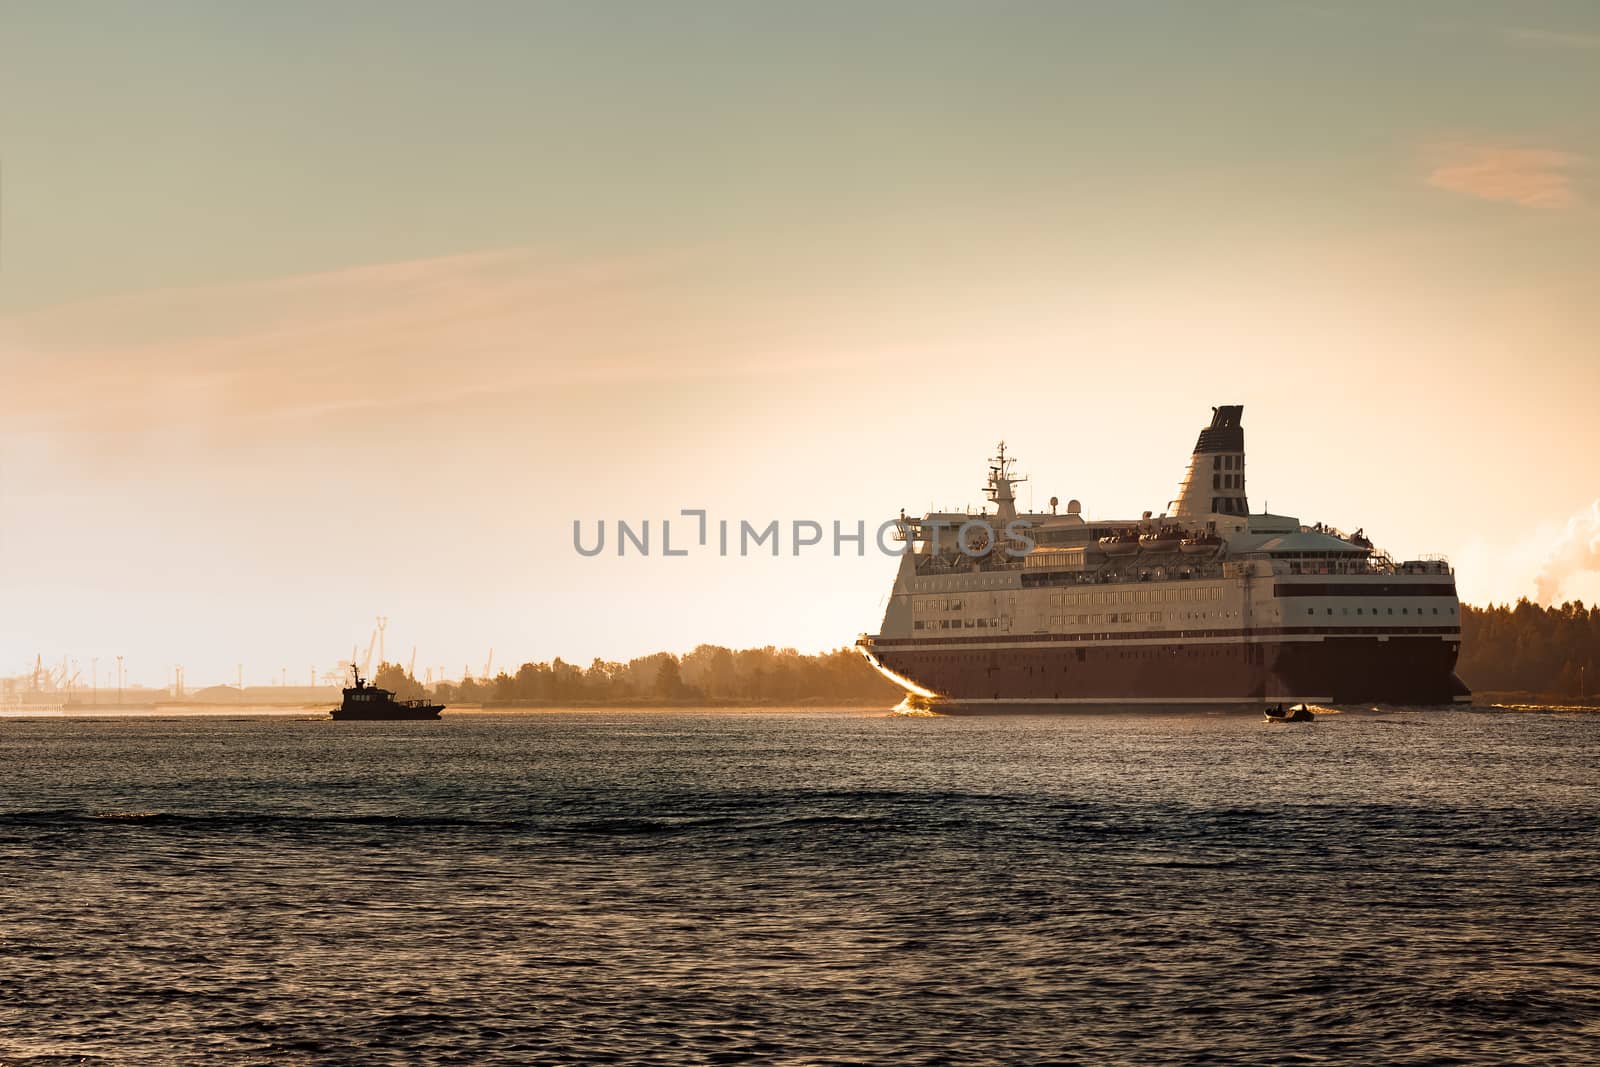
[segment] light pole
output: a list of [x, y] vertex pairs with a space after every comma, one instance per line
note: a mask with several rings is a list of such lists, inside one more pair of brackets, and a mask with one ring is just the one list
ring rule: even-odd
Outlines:
[[97, 705], [98, 701], [98, 657], [92, 657], [91, 661], [92, 703]]
[[123, 676], [123, 655], [117, 655], [117, 702], [120, 706], [122, 702]]

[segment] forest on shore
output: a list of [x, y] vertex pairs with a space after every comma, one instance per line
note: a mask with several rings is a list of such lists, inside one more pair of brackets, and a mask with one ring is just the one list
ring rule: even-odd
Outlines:
[[[703, 644], [684, 656], [663, 652], [619, 662], [596, 659], [586, 668], [561, 660], [523, 663], [514, 673], [502, 672], [495, 677], [434, 685], [430, 693], [444, 702], [514, 705], [632, 704], [649, 705], [706, 704], [743, 705], [825, 703], [894, 705], [903, 695], [851, 648], [810, 655], [773, 647], [739, 650]], [[1600, 606], [1586, 607], [1580, 600], [1546, 608], [1523, 599], [1512, 605], [1462, 606], [1462, 644], [1457, 672], [1474, 693], [1525, 694], [1530, 700], [1593, 701], [1600, 675]], [[396, 664], [382, 664], [374, 681], [404, 698], [421, 697], [430, 692]]]
[[1513, 605], [1493, 605], [1483, 608], [1461, 605], [1462, 643], [1456, 672], [1475, 693], [1525, 694], [1533, 698], [1593, 702], [1600, 679], [1600, 606], [1587, 607], [1579, 600], [1545, 608], [1522, 597]]
[[[773, 647], [739, 650], [703, 644], [683, 656], [663, 652], [619, 662], [596, 659], [586, 668], [561, 660], [523, 663], [514, 673], [502, 672], [492, 679], [472, 679], [435, 685], [430, 692], [441, 701], [497, 705], [664, 704], [776, 705], [814, 703], [872, 703], [892, 707], [904, 694], [875, 671], [854, 649], [845, 648], [813, 655]], [[404, 698], [425, 696], [425, 688], [396, 664], [384, 664], [376, 674], [374, 682]]]

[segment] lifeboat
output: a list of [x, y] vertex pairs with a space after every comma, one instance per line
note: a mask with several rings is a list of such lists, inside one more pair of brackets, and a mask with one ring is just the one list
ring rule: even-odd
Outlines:
[[1098, 544], [1101, 550], [1108, 556], [1126, 556], [1136, 553], [1140, 546], [1139, 539], [1131, 533], [1122, 533], [1100, 538]]
[[1181, 539], [1180, 548], [1183, 554], [1192, 555], [1211, 554], [1216, 552], [1222, 545], [1221, 539], [1215, 535], [1209, 534], [1202, 534]]
[[1139, 537], [1139, 544], [1142, 549], [1148, 551], [1172, 551], [1178, 548], [1180, 544], [1180, 535], [1178, 531], [1170, 528], [1146, 534]]

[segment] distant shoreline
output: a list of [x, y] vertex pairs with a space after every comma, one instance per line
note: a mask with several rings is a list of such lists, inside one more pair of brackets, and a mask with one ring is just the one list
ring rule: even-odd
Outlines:
[[[130, 717], [249, 715], [280, 716], [302, 715], [327, 716], [333, 709], [332, 701], [282, 702], [254, 701], [237, 703], [171, 701], [49, 705], [0, 705], [0, 718], [25, 718], [38, 717], [84, 719]], [[685, 700], [672, 701], [652, 700], [539, 703], [521, 702], [494, 703], [462, 702], [446, 705], [443, 713], [472, 714], [603, 711], [693, 711], [766, 712], [803, 710], [892, 711], [894, 702], [863, 700], [835, 700], [816, 698], [807, 700], [765, 703], [745, 701]]]
[[[790, 713], [838, 713], [858, 715], [895, 715], [897, 706], [882, 701], [813, 700], [796, 702], [760, 703], [733, 701], [509, 703], [504, 704], [465, 702], [444, 706], [442, 719], [500, 715], [554, 715], [596, 713], [692, 713], [768, 715]], [[0, 706], [0, 721], [34, 719], [93, 721], [99, 720], [252, 717], [305, 721], [331, 721], [329, 703], [233, 704], [165, 702], [157, 704], [118, 704], [55, 706]], [[1329, 714], [1358, 713], [1367, 710], [1436, 712], [1463, 711], [1538, 712], [1600, 714], [1600, 704], [1538, 699], [1524, 693], [1488, 693], [1476, 697], [1473, 704], [1424, 708], [1350, 706], [1326, 709]], [[1073, 708], [1040, 709], [1037, 715], [1078, 714]], [[1148, 707], [1130, 707], [1126, 712], [1145, 715], [1163, 713]], [[1253, 714], [1256, 709], [1240, 707], [1239, 715]], [[1164, 711], [1175, 713], [1185, 710], [1173, 707]]]

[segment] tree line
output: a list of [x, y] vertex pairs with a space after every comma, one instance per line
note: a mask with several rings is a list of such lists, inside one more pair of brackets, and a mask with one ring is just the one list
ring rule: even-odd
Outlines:
[[[431, 695], [444, 702], [535, 705], [592, 704], [778, 704], [808, 702], [896, 703], [902, 693], [850, 648], [806, 656], [792, 649], [765, 648], [738, 650], [703, 644], [682, 657], [663, 652], [618, 663], [597, 658], [586, 669], [557, 658], [547, 663], [524, 663], [513, 673], [500, 672], [495, 678], [436, 684], [430, 691], [396, 664], [382, 664], [373, 681], [404, 699]], [[1593, 700], [1600, 685], [1600, 606], [1586, 607], [1580, 600], [1545, 608], [1522, 598], [1515, 605], [1461, 606], [1462, 640], [1457, 673], [1475, 693], [1520, 693], [1563, 700]]]
[[1461, 605], [1462, 640], [1457, 673], [1474, 692], [1518, 692], [1567, 700], [1593, 700], [1600, 678], [1600, 606], [1587, 608], [1580, 600], [1546, 608], [1522, 598], [1513, 605], [1493, 605], [1483, 608]]
[[[561, 660], [523, 663], [514, 673], [502, 672], [492, 679], [467, 679], [433, 685], [430, 695], [444, 702], [516, 705], [612, 704], [783, 704], [807, 702], [896, 703], [902, 691], [882, 677], [856, 652], [847, 648], [811, 655], [773, 647], [739, 650], [702, 644], [682, 657], [664, 652], [619, 662], [597, 658], [586, 668]], [[429, 695], [429, 691], [397, 665], [382, 664], [373, 681], [403, 699]]]

